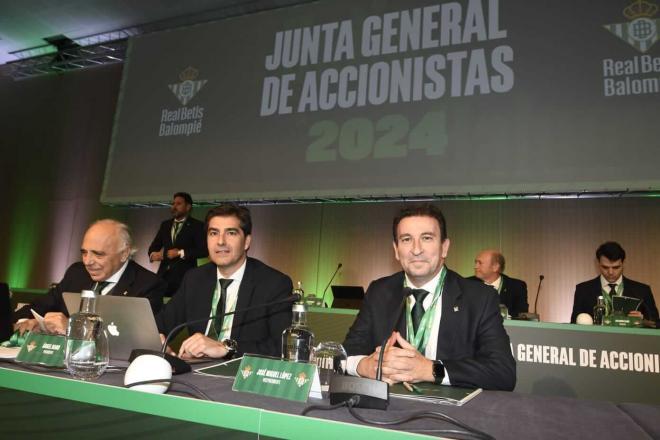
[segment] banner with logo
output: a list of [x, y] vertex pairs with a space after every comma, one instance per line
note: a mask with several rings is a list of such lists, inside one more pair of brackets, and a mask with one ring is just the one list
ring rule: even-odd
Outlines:
[[660, 89], [659, 1], [655, 0], [532, 2], [521, 0], [409, 1], [363, 1], [336, 0], [317, 2], [132, 38], [126, 62], [102, 196], [104, 203], [132, 203], [169, 201], [173, 192], [186, 190], [198, 200], [285, 200], [294, 198], [407, 196], [442, 194], [486, 194], [633, 190], [660, 190], [657, 160], [660, 135], [658, 108]]

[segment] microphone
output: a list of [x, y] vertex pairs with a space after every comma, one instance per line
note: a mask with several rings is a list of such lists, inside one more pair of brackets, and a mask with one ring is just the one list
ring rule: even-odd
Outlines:
[[522, 313], [519, 315], [521, 319], [532, 321], [540, 321], [540, 316], [537, 312], [537, 305], [541, 288], [542, 283], [544, 279], [544, 275], [540, 273], [539, 278], [539, 283], [537, 288], [537, 292], [534, 305], [534, 313]]
[[[390, 328], [393, 328], [391, 333], [397, 330], [397, 325], [401, 318], [401, 316], [405, 307], [408, 296], [412, 295], [412, 289], [407, 287], [403, 289], [403, 298], [400, 305], [393, 324]], [[376, 380], [382, 381], [382, 370], [383, 356], [389, 336], [386, 336], [381, 345], [381, 347], [377, 371]]]
[[329, 288], [332, 282], [339, 270], [343, 265], [342, 262], [338, 263], [337, 267], [325, 288], [322, 295], [320, 307], [324, 307], [325, 305], [324, 299], [328, 288]]
[[[389, 386], [386, 382], [382, 381], [382, 370], [383, 356], [385, 348], [389, 335], [386, 335], [381, 347], [376, 376], [376, 379], [371, 379], [359, 377], [338, 375], [334, 375], [330, 383], [329, 392], [330, 401], [331, 405], [342, 403], [356, 396], [360, 397], [354, 407], [386, 410], [389, 403]], [[391, 328], [395, 331], [405, 306], [407, 297], [411, 294], [411, 289], [403, 288], [403, 298], [396, 314], [395, 319]]]
[[[201, 323], [218, 318], [266, 307], [289, 303], [299, 302], [302, 299], [300, 294], [294, 293], [283, 299], [234, 310], [234, 311], [218, 314], [200, 319], [190, 320], [176, 326], [169, 332], [164, 342], [160, 351], [144, 349], [133, 349], [128, 361], [132, 362], [127, 371], [127, 376], [133, 365], [141, 365], [146, 363], [144, 360], [138, 361], [142, 356], [147, 356], [160, 358], [160, 361], [152, 360], [150, 369], [161, 371], [163, 367], [154, 365], [153, 362], [157, 362], [163, 365], [167, 365], [168, 370], [174, 374], [186, 373], [191, 371], [191, 366], [184, 360], [176, 356], [171, 355], [166, 352], [168, 344], [175, 334], [182, 328], [189, 325]], [[132, 373], [131, 377], [139, 378], [141, 381], [154, 379], [143, 375]], [[131, 385], [125, 377], [125, 385], [130, 387]], [[131, 370], [134, 370], [140, 367], [136, 367]], [[161, 393], [167, 390], [164, 388]], [[151, 376], [147, 372], [146, 376]]]

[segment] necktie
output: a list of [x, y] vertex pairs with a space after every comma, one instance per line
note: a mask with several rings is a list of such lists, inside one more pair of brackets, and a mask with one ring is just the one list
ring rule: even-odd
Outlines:
[[221, 335], [222, 327], [224, 316], [222, 316], [225, 311], [226, 300], [227, 294], [227, 289], [234, 279], [219, 279], [220, 289], [220, 296], [217, 303], [215, 312], [214, 327], [218, 339]]
[[616, 296], [617, 293], [616, 290], [617, 285], [614, 283], [609, 283], [608, 285], [610, 288], [609, 295], [612, 297]]
[[416, 334], [420, 323], [425, 312], [424, 310], [423, 303], [424, 298], [428, 295], [429, 292], [423, 289], [410, 289], [410, 294], [414, 296], [415, 300], [415, 303], [411, 312], [413, 327]]
[[179, 222], [178, 221], [174, 221], [172, 231], [172, 242], [174, 243], [176, 239], [178, 234], [180, 231], [183, 224], [183, 221]]
[[103, 281], [101, 282], [97, 282], [96, 285], [93, 290], [96, 295], [101, 295], [104, 288], [110, 284], [112, 284], [111, 283], [107, 281]]

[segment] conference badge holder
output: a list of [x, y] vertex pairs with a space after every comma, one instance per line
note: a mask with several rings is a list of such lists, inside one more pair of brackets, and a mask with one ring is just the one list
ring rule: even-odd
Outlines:
[[249, 355], [245, 355], [239, 365], [232, 389], [239, 392], [245, 392], [300, 402], [306, 402], [309, 397], [322, 399], [320, 382], [317, 367], [314, 363], [301, 363], [272, 358]]

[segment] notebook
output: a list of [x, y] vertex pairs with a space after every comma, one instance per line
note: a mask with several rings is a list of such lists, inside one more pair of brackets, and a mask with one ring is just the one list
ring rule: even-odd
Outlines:
[[333, 285], [331, 288], [334, 299], [332, 305], [333, 308], [360, 309], [364, 298], [365, 293], [362, 286], [345, 286]]
[[[139, 297], [115, 296], [107, 295], [97, 297], [96, 304], [96, 312], [100, 315], [104, 322], [108, 337], [110, 356], [111, 360], [127, 361], [132, 350], [138, 348], [156, 350], [161, 350], [161, 344], [159, 334], [149, 301], [145, 298]], [[63, 292], [63, 297], [69, 315], [78, 312], [80, 305], [80, 293]]]

